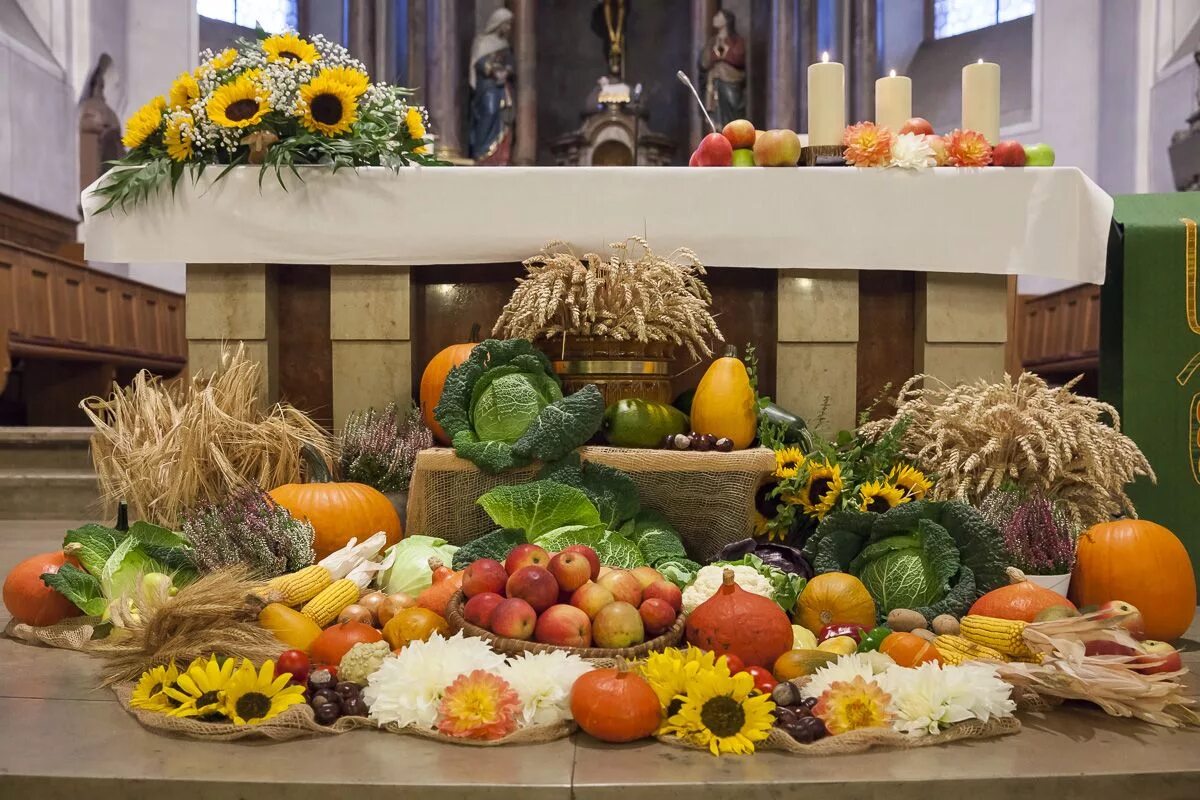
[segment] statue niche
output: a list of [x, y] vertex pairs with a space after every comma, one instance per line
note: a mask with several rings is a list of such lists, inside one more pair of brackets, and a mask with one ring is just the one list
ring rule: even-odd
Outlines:
[[514, 14], [506, 8], [498, 8], [490, 17], [483, 33], [476, 37], [472, 44], [469, 83], [471, 90], [469, 113], [469, 155], [478, 165], [505, 166], [511, 162], [515, 114], [513, 85], [514, 77], [514, 56], [510, 41]]

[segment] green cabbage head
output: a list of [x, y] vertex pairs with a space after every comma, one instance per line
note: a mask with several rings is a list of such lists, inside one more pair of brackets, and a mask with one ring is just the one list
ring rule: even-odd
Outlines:
[[563, 398], [558, 382], [542, 371], [524, 370], [514, 363], [490, 370], [476, 383], [472, 391], [471, 416], [474, 428], [480, 439], [515, 443], [525, 432], [545, 407]]

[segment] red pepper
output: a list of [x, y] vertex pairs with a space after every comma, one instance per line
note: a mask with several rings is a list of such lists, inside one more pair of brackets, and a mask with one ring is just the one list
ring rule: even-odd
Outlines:
[[861, 642], [863, 637], [870, 629], [868, 626], [856, 623], [835, 623], [824, 626], [821, 630], [818, 638], [819, 642], [823, 642], [829, 639], [839, 636], [849, 636], [856, 642]]
[[764, 694], [770, 694], [778, 683], [769, 670], [764, 667], [755, 665], [746, 667], [744, 671], [752, 676], [754, 680], [754, 685], [757, 690]]

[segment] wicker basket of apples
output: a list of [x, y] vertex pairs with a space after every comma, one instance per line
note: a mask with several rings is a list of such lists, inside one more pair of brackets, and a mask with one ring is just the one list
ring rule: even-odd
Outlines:
[[560, 650], [591, 659], [637, 658], [678, 644], [683, 639], [686, 616], [680, 612], [682, 597], [680, 589], [647, 566], [630, 570], [603, 568], [594, 550], [584, 545], [573, 545], [552, 556], [532, 544], [522, 544], [512, 550], [504, 562], [489, 558], [478, 559], [464, 569], [462, 588], [448, 604], [446, 618], [452, 628], [487, 641], [495, 652], [512, 655]]

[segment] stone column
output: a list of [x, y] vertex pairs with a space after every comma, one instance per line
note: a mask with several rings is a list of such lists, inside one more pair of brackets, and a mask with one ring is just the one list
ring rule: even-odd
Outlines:
[[279, 400], [276, 279], [274, 269], [266, 264], [188, 264], [186, 270], [186, 294], [185, 329], [188, 342], [188, 367], [190, 374], [211, 373], [220, 366], [223, 345], [236, 347], [239, 342], [245, 344], [247, 357], [263, 365], [258, 395], [264, 407]]
[[377, 75], [376, 30], [376, 9], [375, 0], [346, 0], [346, 14], [347, 47], [352, 56], [365, 64], [375, 80], [386, 80], [387, 76]]
[[850, 54], [849, 91], [850, 112], [848, 120], [851, 125], [859, 121], [874, 119], [874, 83], [879, 74], [878, 29], [877, 0], [849, 0], [851, 50]]
[[[712, 22], [718, 7], [716, 0], [691, 0], [690, 11], [691, 38], [686, 71], [703, 98], [703, 89], [700, 78], [700, 61], [711, 34]], [[701, 111], [689, 100], [688, 105], [689, 113], [688, 150], [694, 149], [709, 130], [708, 126]], [[741, 33], [749, 41], [749, 31]]]
[[537, 162], [537, 87], [536, 28], [537, 0], [514, 0], [512, 7], [514, 18], [514, 53], [516, 77], [514, 163], [519, 166], [528, 166]]
[[853, 429], [856, 418], [857, 359], [859, 330], [859, 272], [852, 270], [780, 270], [778, 274], [778, 332], [776, 381], [779, 404], [813, 423], [829, 398], [822, 434], [829, 436], [841, 429]]
[[411, 406], [410, 268], [402, 266], [354, 266], [332, 265], [330, 277], [330, 335], [332, 343], [333, 403], [333, 423], [335, 430], [340, 430], [350, 411], [371, 406], [382, 409], [388, 402], [395, 401], [402, 411]]
[[439, 157], [453, 160], [467, 157], [463, 129], [466, 96], [465, 61], [460, 34], [460, 7], [468, 7], [458, 2], [427, 2], [426, 7], [426, 99], [435, 138], [435, 149]]
[[918, 373], [931, 374], [951, 385], [983, 378], [995, 381], [1003, 375], [1005, 367], [1005, 345], [1008, 335], [1008, 278], [1002, 275], [930, 273], [919, 275], [916, 296], [915, 367]]
[[800, 42], [799, 25], [799, 0], [770, 0], [770, 32], [768, 42], [767, 64], [768, 72], [766, 127], [772, 129], [781, 128], [797, 130], [799, 123], [799, 72], [798, 63]]
[[808, 109], [807, 82], [807, 66], [820, 60], [818, 39], [819, 29], [819, 0], [800, 0], [800, 62], [797, 72], [797, 79], [800, 91], [800, 104], [798, 110], [797, 121], [802, 125], [806, 124]]

